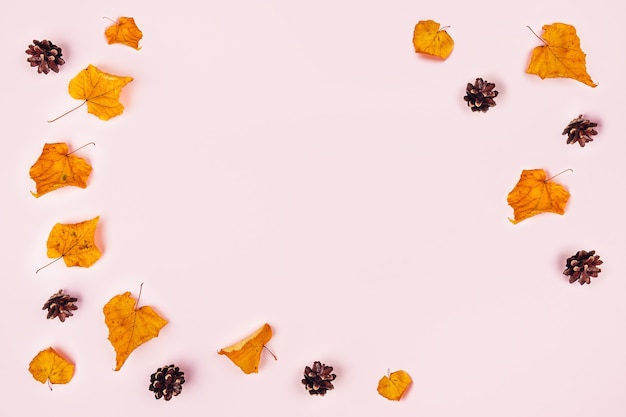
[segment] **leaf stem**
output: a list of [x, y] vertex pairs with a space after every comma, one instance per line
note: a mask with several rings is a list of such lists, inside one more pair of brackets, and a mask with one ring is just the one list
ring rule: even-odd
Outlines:
[[110, 21], [115, 24], [117, 23], [117, 22], [108, 17], [104, 16], [102, 18]]
[[546, 45], [548, 45], [548, 43], [542, 38], [535, 33], [530, 26], [527, 25], [526, 27], [539, 39]]
[[50, 262], [36, 270], [35, 272], [36, 274], [41, 270], [54, 263], [63, 258], [63, 255], [59, 257]]
[[51, 123], [57, 120], [74, 111], [81, 107], [88, 102], [87, 101], [86, 99], [84, 102], [68, 111], [53, 119], [46, 122]]
[[265, 345], [263, 345], [263, 348], [267, 350], [273, 357], [276, 361], [277, 360], [277, 356]]
[[89, 143], [83, 145], [76, 149], [72, 150], [72, 151], [67, 153], [66, 155], [70, 155], [89, 145], [97, 145], [93, 142], [89, 142]]
[[566, 169], [562, 171], [545, 180], [544, 182], [547, 182], [560, 175], [568, 171], [574, 172], [573, 169]]
[[140, 297], [141, 297], [143, 285], [144, 284], [143, 281], [140, 285], [140, 289], [139, 292], [134, 308], [134, 310], [136, 310], [139, 302]]

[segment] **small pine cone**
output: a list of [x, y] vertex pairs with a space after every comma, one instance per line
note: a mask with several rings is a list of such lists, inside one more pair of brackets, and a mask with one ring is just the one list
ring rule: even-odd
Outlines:
[[167, 401], [171, 400], [172, 397], [179, 395], [182, 391], [182, 385], [185, 381], [184, 374], [179, 368], [171, 364], [171, 365], [158, 368], [156, 372], [151, 375], [149, 390], [154, 392], [154, 395], [157, 400], [163, 397]]
[[312, 367], [306, 366], [304, 372], [304, 378], [301, 382], [304, 384], [310, 395], [319, 395], [324, 396], [328, 390], [332, 390], [334, 387], [331, 381], [335, 380], [336, 375], [332, 373], [333, 367], [324, 365], [318, 361], [315, 361]]
[[496, 84], [485, 81], [481, 78], [476, 78], [475, 83], [474, 84], [468, 83], [466, 89], [466, 94], [464, 99], [473, 112], [479, 111], [486, 112], [492, 107], [496, 105], [494, 98], [498, 96], [498, 91], [494, 90]]
[[574, 255], [570, 257], [566, 260], [566, 268], [563, 273], [564, 274], [569, 276], [569, 282], [572, 283], [579, 281], [581, 285], [590, 284], [592, 277], [596, 278], [601, 269], [597, 267], [603, 263], [603, 262], [598, 255], [595, 255], [595, 250], [590, 251], [580, 250]]
[[68, 317], [73, 316], [72, 311], [79, 308], [73, 303], [77, 301], [77, 298], [64, 294], [62, 288], [58, 292], [52, 295], [42, 308], [42, 310], [48, 310], [47, 319], [53, 319], [58, 317], [62, 323]]
[[25, 52], [31, 56], [27, 58], [27, 62], [29, 62], [31, 67], [38, 67], [37, 72], [40, 73], [48, 74], [51, 70], [57, 73], [59, 72], [59, 66], [64, 64], [65, 62], [62, 56], [62, 49], [48, 40], [38, 41], [33, 39], [33, 44], [29, 45], [27, 50]]
[[582, 113], [575, 119], [573, 119], [563, 131], [561, 135], [568, 135], [567, 144], [572, 144], [578, 142], [581, 147], [584, 147], [587, 142], [590, 142], [594, 140], [589, 136], [597, 135], [598, 132], [593, 128], [598, 124], [583, 118]]

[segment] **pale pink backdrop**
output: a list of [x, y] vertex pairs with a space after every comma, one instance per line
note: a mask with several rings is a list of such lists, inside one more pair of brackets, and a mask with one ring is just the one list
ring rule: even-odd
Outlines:
[[[15, 415], [47, 415], [60, 412], [86, 416], [331, 415], [463, 417], [623, 417], [626, 413], [626, 283], [621, 262], [626, 252], [623, 191], [625, 144], [623, 130], [626, 63], [621, 9], [614, 1], [440, 2], [347, 0], [159, 2], [119, 0], [101, 2], [33, 0], [5, 7], [0, 17], [3, 51], [1, 95], [0, 218], [2, 407]], [[108, 341], [101, 308], [113, 296], [130, 290], [136, 296], [143, 282], [141, 305], [151, 305], [170, 321], [159, 337], [134, 351], [120, 372], [114, 372], [114, 351]], [[530, 32], [557, 21], [576, 25], [595, 89], [572, 80], [542, 80], [525, 72], [531, 50], [541, 42]], [[95, 167], [87, 189], [68, 188], [34, 199], [28, 171], [46, 142], [63, 141], [75, 148], [92, 141], [97, 144], [79, 151]], [[80, 103], [67, 95], [67, 83], [88, 64], [136, 79], [123, 90], [124, 115], [103, 123], [83, 108], [51, 124], [45, 121]], [[565, 215], [544, 214], [512, 226], [506, 198], [523, 169], [544, 168], [551, 174], [571, 168], [558, 179], [572, 194]], [[53, 224], [78, 222], [100, 215], [99, 240], [104, 256], [91, 268], [66, 268], [60, 261], [35, 274], [47, 261], [45, 243]], [[264, 354], [258, 375], [245, 375], [217, 351], [268, 321], [276, 332], [269, 344], [279, 361]], [[39, 351], [52, 345], [77, 364], [74, 380], [51, 391], [28, 374], [28, 363]], [[414, 24], [428, 18], [445, 25], [457, 44], [446, 62], [416, 56], [411, 42]], [[601, 273], [589, 286], [570, 285], [562, 274], [566, 258], [581, 249], [595, 249], [605, 262]], [[46, 38], [61, 46], [67, 61], [58, 74], [40, 75], [26, 63], [25, 47], [33, 40]], [[170, 362], [182, 367], [187, 377], [182, 394], [168, 403], [155, 400], [147, 388], [151, 372]], [[105, 17], [133, 16], [144, 33], [140, 51], [104, 42]], [[323, 398], [311, 398], [300, 383], [302, 369], [317, 359], [335, 367], [337, 387]], [[462, 100], [466, 83], [480, 76], [497, 84], [497, 106], [485, 114], [471, 113]], [[391, 370], [407, 370], [415, 381], [402, 402], [389, 402], [376, 393], [377, 380]], [[47, 321], [41, 306], [59, 287], [79, 298], [79, 311], [65, 322]], [[562, 128], [581, 112], [598, 123], [599, 136], [585, 148], [565, 144]]]

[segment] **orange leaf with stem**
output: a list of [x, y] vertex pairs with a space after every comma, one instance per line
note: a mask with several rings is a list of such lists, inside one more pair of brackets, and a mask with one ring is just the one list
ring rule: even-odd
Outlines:
[[37, 272], [60, 259], [64, 260], [66, 266], [90, 267], [101, 257], [101, 253], [95, 243], [95, 235], [97, 224], [99, 220], [99, 216], [93, 219], [73, 224], [65, 224], [57, 223], [52, 229], [49, 235], [47, 243], [47, 254], [49, 258], [55, 258], [54, 260], [36, 271]]
[[451, 53], [454, 47], [454, 41], [446, 31], [445, 28], [440, 28], [440, 24], [432, 20], [427, 20], [425, 21], [419, 21], [414, 28], [413, 41], [414, 48], [416, 53], [420, 53], [438, 57], [445, 60]]
[[[65, 186], [76, 186], [82, 188], [86, 188], [87, 184], [87, 180], [92, 170], [91, 165], [85, 160], [72, 154], [83, 147], [81, 147], [69, 153], [67, 143], [54, 143], [50, 144], [46, 143], [40, 156], [33, 166], [31, 167], [29, 172], [30, 176], [36, 183], [37, 192], [31, 194], [37, 198], [49, 192]], [[91, 141], [89, 144], [95, 144]]]
[[266, 347], [266, 343], [272, 338], [272, 329], [267, 323], [247, 337], [236, 343], [220, 350], [217, 354], [225, 355], [242, 370], [245, 374], [258, 373], [258, 367], [262, 350], [265, 349], [277, 360], [276, 356]]
[[134, 18], [130, 17], [121, 17], [110, 26], [105, 29], [105, 34], [108, 44], [119, 43], [124, 44], [138, 50], [141, 48], [137, 45], [142, 38], [143, 34], [136, 24]]
[[50, 384], [66, 384], [72, 379], [74, 372], [75, 366], [56, 352], [53, 348], [50, 347], [38, 353], [29, 364], [29, 371], [32, 375], [34, 379], [42, 383], [48, 382], [50, 389], [52, 389]]
[[558, 214], [564, 214], [566, 205], [570, 196], [569, 192], [561, 185], [552, 181], [553, 177], [546, 179], [546, 172], [542, 169], [535, 169], [531, 170], [523, 170], [518, 183], [508, 195], [507, 200], [508, 204], [514, 209], [514, 219], [508, 219], [515, 224], [533, 216], [542, 213], [550, 212]]
[[148, 306], [137, 308], [138, 300], [141, 295], [141, 291], [137, 301], [133, 298], [130, 292], [126, 292], [123, 294], [114, 296], [104, 307], [103, 311], [105, 318], [105, 324], [109, 330], [109, 334], [108, 338], [114, 348], [116, 355], [116, 365], [114, 370], [119, 371], [132, 352], [141, 345], [158, 336], [160, 331], [168, 322], [157, 314], [152, 307]]
[[383, 376], [379, 381], [377, 389], [380, 395], [390, 400], [399, 401], [412, 382], [410, 375], [405, 371], [400, 370], [393, 372], [387, 376]]
[[73, 98], [84, 100], [82, 104], [47, 122], [53, 122], [81, 107], [87, 103], [88, 112], [95, 115], [102, 120], [108, 120], [123, 113], [124, 107], [119, 100], [121, 94], [122, 88], [132, 81], [133, 77], [123, 76], [119, 76], [103, 72], [93, 65], [89, 65], [70, 81], [68, 88], [70, 94]]
[[571, 25], [562, 23], [554, 23], [550, 25], [544, 25], [542, 37], [537, 36], [544, 44], [533, 49], [530, 62], [526, 72], [537, 75], [543, 79], [548, 78], [570, 78], [581, 82], [594, 88], [598, 85], [593, 82], [586, 69], [586, 55], [582, 50], [580, 46], [580, 40], [576, 33], [575, 27]]

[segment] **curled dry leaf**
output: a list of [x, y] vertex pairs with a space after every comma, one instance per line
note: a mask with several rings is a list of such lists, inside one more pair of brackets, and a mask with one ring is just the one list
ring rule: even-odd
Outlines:
[[242, 370], [245, 374], [258, 373], [258, 368], [262, 351], [267, 343], [272, 337], [272, 330], [269, 324], [266, 323], [252, 334], [240, 341], [230, 346], [221, 349], [217, 354], [225, 355]]
[[409, 386], [413, 382], [410, 376], [406, 371], [401, 370], [390, 373], [389, 376], [383, 376], [379, 381], [377, 389], [379, 394], [390, 400], [399, 401]]
[[533, 74], [537, 75], [543, 79], [548, 78], [570, 78], [581, 82], [594, 88], [598, 85], [593, 82], [586, 69], [586, 55], [582, 50], [580, 46], [580, 40], [577, 35], [575, 27], [571, 25], [562, 23], [552, 23], [554, 24], [542, 26], [544, 31], [540, 39], [544, 42], [544, 45], [535, 47], [532, 52], [530, 63], [527, 69], [527, 73]]
[[108, 44], [120, 43], [131, 47], [138, 50], [139, 49], [138, 42], [142, 39], [143, 35], [141, 31], [137, 26], [133, 17], [121, 17], [104, 31]]
[[417, 53], [425, 54], [438, 57], [445, 60], [451, 53], [454, 47], [454, 41], [446, 31], [440, 28], [440, 24], [432, 20], [427, 20], [423, 21], [419, 21], [414, 28], [413, 43], [416, 54]]
[[563, 214], [570, 195], [568, 191], [561, 185], [555, 182], [550, 179], [546, 179], [546, 172], [542, 169], [535, 169], [531, 170], [523, 170], [519, 180], [515, 187], [508, 195], [507, 199], [508, 203], [514, 210], [514, 219], [508, 219], [514, 224], [538, 214], [548, 212]]
[[95, 235], [97, 224], [99, 220], [99, 216], [93, 219], [73, 224], [65, 224], [57, 223], [52, 229], [48, 238], [47, 245], [47, 256], [50, 258], [63, 259], [66, 265], [69, 267], [77, 266], [82, 267], [90, 267], [101, 257], [101, 253], [95, 243]]
[[66, 384], [72, 379], [74, 372], [75, 366], [56, 352], [53, 348], [49, 347], [36, 355], [30, 363], [29, 367], [29, 371], [32, 375], [34, 379], [42, 383], [49, 381], [50, 384]]
[[136, 308], [137, 300], [133, 298], [130, 292], [126, 292], [123, 294], [114, 296], [103, 308], [103, 312], [105, 317], [105, 323], [109, 330], [109, 334], [108, 338], [113, 346], [116, 353], [116, 364], [115, 371], [119, 371], [131, 353], [137, 348], [148, 341], [158, 336], [160, 331], [168, 322], [157, 314], [150, 306], [144, 306], [138, 309]]
[[71, 96], [76, 99], [85, 100], [80, 105], [57, 117], [48, 122], [53, 122], [86, 104], [89, 113], [93, 114], [102, 120], [108, 120], [123, 113], [124, 107], [119, 101], [122, 88], [132, 81], [133, 77], [123, 76], [119, 76], [103, 72], [93, 65], [89, 65], [70, 81], [68, 88]]
[[82, 188], [86, 188], [88, 178], [92, 170], [91, 165], [85, 160], [68, 152], [68, 145], [65, 143], [48, 143], [44, 145], [42, 153], [29, 172], [30, 176], [36, 183], [36, 193], [32, 193], [33, 196], [39, 197], [49, 192], [65, 186], [76, 186]]

